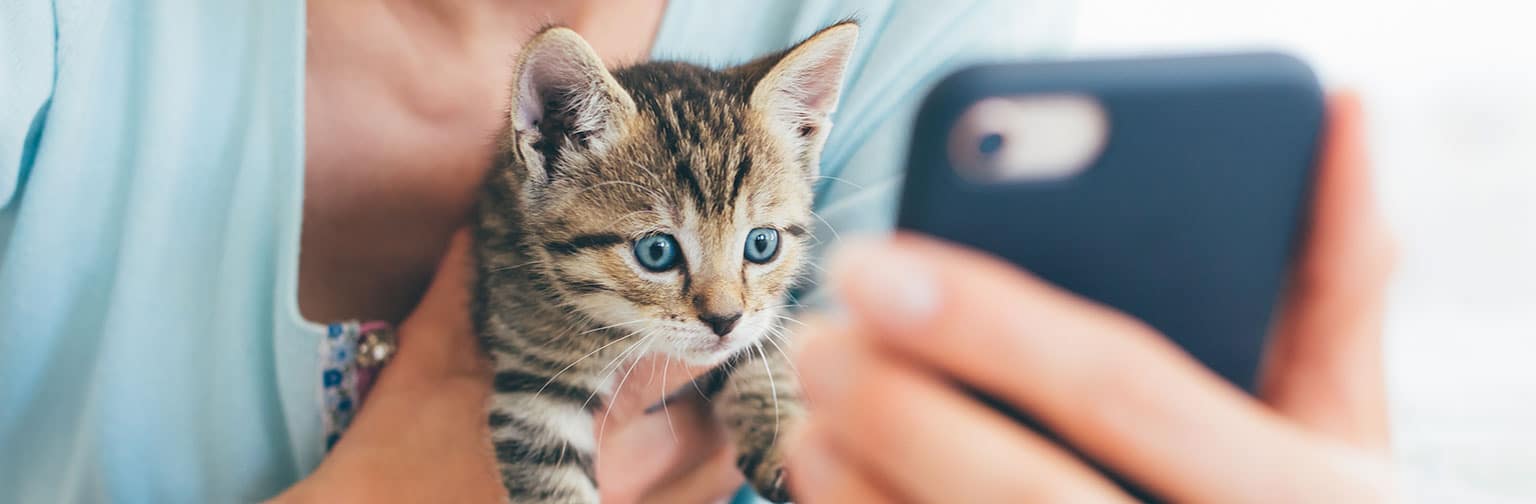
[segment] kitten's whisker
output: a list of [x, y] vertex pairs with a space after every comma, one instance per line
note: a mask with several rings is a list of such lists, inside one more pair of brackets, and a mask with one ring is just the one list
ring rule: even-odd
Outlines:
[[786, 315], [778, 314], [774, 314], [775, 319], [783, 321], [791, 322], [802, 326], [806, 326], [807, 324], [793, 317]]
[[662, 382], [663, 386], [660, 393], [661, 399], [661, 404], [674, 444], [678, 444], [679, 442], [673, 423], [670, 417], [670, 413], [668, 408], [667, 387], [667, 376], [671, 358], [665, 359], [662, 376]]
[[[603, 366], [598, 373], [606, 373], [603, 379], [598, 382], [599, 386], [594, 388], [593, 392], [582, 405], [582, 409], [585, 409], [601, 390], [601, 385], [607, 384], [622, 365], [623, 360], [640, 346], [637, 341], [637, 344], [629, 346], [611, 359], [609, 363]], [[631, 337], [641, 333], [631, 333], [623, 339]], [[642, 336], [643, 341], [646, 336]]]
[[545, 260], [534, 260], [515, 265], [503, 266], [490, 269], [488, 272], [493, 273], [498, 273], [517, 269], [532, 265], [545, 263]]
[[[770, 338], [782, 343], [786, 346], [792, 347], [792, 342], [788, 333], [784, 332], [785, 330], [781, 328], [775, 328], [766, 333]], [[780, 347], [781, 352], [787, 357], [791, 355], [785, 348]]]
[[788, 335], [780, 328], [767, 328], [767, 332], [765, 332], [765, 335], [770, 336], [775, 336], [785, 343], [789, 343]]
[[[605, 181], [585, 188], [578, 192], [574, 196], [582, 196], [591, 191], [599, 188], [611, 185], [623, 185], [632, 186], [645, 192], [654, 198], [660, 197], [653, 189], [637, 183], [626, 181]], [[630, 162], [635, 163], [632, 159]]]
[[[608, 383], [621, 365], [624, 358], [639, 347], [637, 343], [626, 348], [613, 358], [598, 371], [598, 374], [606, 373], [601, 380], [597, 382], [598, 386], [594, 387], [593, 391], [580, 407], [585, 410], [594, 398], [601, 392], [602, 386]], [[632, 333], [622, 339], [627, 339], [641, 333]]]
[[698, 377], [695, 377], [689, 380], [689, 382], [693, 387], [699, 395], [701, 399], [705, 400], [707, 403], [711, 398], [698, 385]]
[[651, 370], [650, 374], [647, 379], [647, 387], [654, 383], [656, 376], [654, 371], [656, 361], [654, 358], [651, 362]]
[[[590, 403], [600, 392], [603, 384], [607, 383], [617, 371], [619, 369], [613, 364], [621, 362], [622, 358], [632, 350], [638, 347], [638, 345], [627, 348], [605, 365], [600, 372], [606, 371], [609, 367], [613, 367], [612, 371], [607, 373], [598, 383], [598, 386], [593, 388], [593, 392], [589, 396], [582, 404], [581, 409], [585, 410]], [[600, 452], [601, 437], [596, 440], [593, 448], [595, 452]], [[601, 465], [601, 457], [596, 457], [594, 464], [594, 472]], [[563, 455], [560, 461], [563, 463]], [[632, 336], [638, 333], [631, 333]], [[611, 409], [611, 404], [607, 406]]]
[[825, 219], [819, 214], [813, 210], [810, 211], [811, 215], [824, 224], [832, 233], [834, 237], [837, 241], [841, 241], [840, 235], [834, 226], [830, 224], [830, 222]]
[[[644, 354], [643, 350], [630, 357], [633, 361], [611, 394], [612, 397], [618, 397], [622, 388]], [[603, 419], [599, 427], [595, 446], [600, 448], [603, 437], [606, 427], [606, 423], [613, 409], [614, 404], [610, 404], [604, 413]], [[657, 335], [658, 333], [653, 330], [643, 337], [633, 348], [637, 348], [646, 347], [649, 341]]]
[[[597, 396], [601, 389], [601, 385], [608, 383], [622, 365], [622, 361], [631, 353], [640, 348], [645, 341], [649, 338], [651, 334], [641, 336], [641, 341], [627, 348], [611, 360], [609, 364], [604, 366], [603, 371], [612, 366], [613, 370], [606, 373], [599, 384], [582, 404], [581, 409], [585, 410], [592, 400]], [[608, 404], [605, 409], [603, 423], [595, 440], [594, 451], [600, 451], [603, 430], [606, 425], [607, 416], [612, 410], [612, 404]], [[594, 471], [601, 465], [601, 457], [595, 457]], [[616, 390], [609, 394], [610, 398], [618, 396]], [[640, 333], [629, 333], [633, 336]], [[628, 378], [628, 371], [624, 377]], [[618, 387], [623, 387], [621, 382]], [[633, 366], [629, 368], [632, 372]]]
[[800, 375], [794, 361], [790, 357], [790, 353], [785, 350], [783, 346], [780, 346], [775, 337], [782, 339], [786, 346], [790, 343], [784, 334], [774, 329], [770, 329], [770, 331], [765, 339], [777, 349], [780, 354], [784, 355], [784, 361], [791, 369], [798, 379]]
[[780, 415], [777, 390], [773, 372], [769, 365], [767, 353], [759, 341], [752, 345], [758, 350], [759, 354], [762, 358], [762, 363], [766, 374], [770, 383], [770, 393], [773, 399], [774, 411], [774, 428], [772, 440], [770, 446], [776, 444], [780, 426]]
[[[644, 189], [657, 200], [666, 200], [658, 192], [651, 188], [647, 187], [641, 187]], [[643, 165], [641, 165], [638, 161], [631, 159], [626, 159], [625, 161], [637, 168], [643, 171], [651, 171]]]
[[629, 321], [600, 327], [579, 333], [578, 336], [586, 335], [591, 333], [600, 331], [648, 321], [650, 319], [636, 319]]
[[844, 183], [856, 189], [863, 190], [866, 188], [861, 185], [836, 176], [819, 175], [811, 178], [813, 183], [823, 179]]
[[[587, 398], [579, 408], [585, 410], [591, 402], [601, 391], [602, 385], [606, 383], [618, 369], [615, 366], [613, 371], [608, 373], [599, 381]], [[631, 346], [612, 358], [609, 363], [604, 365], [599, 371], [600, 374], [605, 372], [616, 363], [620, 362], [624, 355], [637, 346]], [[609, 343], [609, 345], [622, 341], [639, 333], [631, 333], [622, 338]], [[562, 452], [558, 460], [557, 464], [562, 464], [566, 452], [562, 448]], [[594, 450], [600, 449], [600, 445], [594, 445]], [[600, 465], [600, 459], [594, 463]]]
[[[786, 338], [790, 337], [786, 331], [785, 327], [774, 324], [774, 326], [765, 327], [771, 335], [778, 335]], [[791, 323], [802, 324], [806, 324], [799, 320], [795, 320], [787, 315], [773, 315], [781, 320], [791, 321]]]
[[649, 210], [640, 210], [632, 211], [615, 219], [613, 223], [615, 227], [629, 219], [649, 215], [655, 216], [656, 220], [666, 221], [667, 215], [657, 211], [648, 209]]
[[551, 384], [564, 373], [584, 360], [613, 345], [626, 340], [635, 335], [635, 333], [629, 333], [629, 334], [603, 345], [572, 362], [560, 370], [548, 379], [545, 384], [540, 387], [534, 396], [536, 398]]

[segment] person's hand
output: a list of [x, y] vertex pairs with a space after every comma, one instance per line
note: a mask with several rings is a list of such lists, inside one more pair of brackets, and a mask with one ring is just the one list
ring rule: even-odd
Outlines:
[[[376, 383], [354, 421], [315, 472], [273, 500], [277, 502], [503, 502], [505, 494], [496, 468], [486, 418], [492, 371], [475, 338], [467, 311], [471, 273], [468, 234], [457, 233], [426, 296], [398, 330], [401, 346]], [[643, 414], [644, 407], [657, 401], [663, 392], [684, 385], [694, 371], [674, 365], [669, 369], [643, 362], [633, 366], [633, 374], [613, 402], [613, 411], [597, 413], [609, 417], [596, 460], [603, 502], [700, 502], [728, 495], [741, 481], [722, 435], [702, 402], [685, 400], [669, 404], [663, 412]], [[666, 383], [651, 372], [667, 369]]]
[[1260, 397], [1252, 397], [1224, 381], [1138, 320], [1054, 287], [999, 260], [914, 235], [847, 246], [833, 261], [830, 276], [848, 313], [841, 321], [819, 320], [806, 331], [799, 366], [813, 413], [790, 460], [790, 486], [802, 502], [1128, 502], [1130, 497], [1085, 462], [975, 398], [974, 390], [1032, 417], [1102, 465], [1173, 502], [1369, 502], [1389, 499], [1394, 490], [1386, 455], [1388, 434], [1380, 348], [1382, 311], [1394, 246], [1372, 197], [1361, 132], [1361, 112], [1356, 98], [1346, 96], [1333, 100], [1307, 241], [1292, 277], [1262, 370]]

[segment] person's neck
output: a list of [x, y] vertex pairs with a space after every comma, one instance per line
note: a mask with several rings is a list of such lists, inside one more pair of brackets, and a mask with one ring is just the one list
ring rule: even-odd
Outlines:
[[610, 64], [643, 61], [647, 55], [663, 15], [665, 0], [406, 0], [338, 1], [310, 0], [306, 98], [306, 154], [304, 224], [300, 254], [300, 307], [307, 318], [324, 321], [359, 317], [397, 321], [415, 305], [451, 232], [464, 224], [493, 151], [492, 133], [499, 129], [516, 51], [539, 27], [552, 23], [566, 24], [581, 33]]
[[397, 13], [402, 20], [417, 24], [422, 35], [434, 37], [438, 43], [455, 44], [470, 50], [485, 47], [489, 41], [505, 41], [510, 33], [520, 43], [539, 28], [551, 24], [567, 25], [580, 33], [610, 65], [642, 61], [650, 46], [634, 44], [637, 37], [652, 35], [663, 11], [656, 4], [665, 4], [665, 0], [384, 0], [391, 12]]

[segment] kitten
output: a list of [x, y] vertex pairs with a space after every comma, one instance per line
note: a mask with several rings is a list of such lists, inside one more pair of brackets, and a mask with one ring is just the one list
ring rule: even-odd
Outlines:
[[489, 421], [503, 482], [513, 502], [597, 502], [593, 411], [622, 383], [631, 362], [646, 354], [663, 353], [690, 363], [717, 367], [707, 378], [712, 407], [736, 445], [739, 468], [762, 495], [785, 501], [782, 439], [804, 413], [779, 322], [788, 291], [803, 274], [810, 255], [812, 185], [858, 29], [851, 21], [828, 27], [787, 51], [721, 71], [675, 62], [650, 62], [610, 71], [575, 32], [558, 26], [543, 30], [524, 47], [517, 62], [507, 126], [499, 139], [499, 154], [477, 208], [475, 322], [496, 369]]

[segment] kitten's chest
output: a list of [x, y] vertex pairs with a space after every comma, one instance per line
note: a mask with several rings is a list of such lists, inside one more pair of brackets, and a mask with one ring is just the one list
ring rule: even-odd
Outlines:
[[595, 364], [580, 371], [583, 381], [594, 393], [591, 404], [600, 404], [606, 409], [628, 415], [663, 408], [664, 404], [688, 396], [711, 397], [718, 391], [728, 372], [724, 367], [691, 365], [657, 352], [643, 352], [636, 350], [621, 350], [610, 355], [594, 356]]

